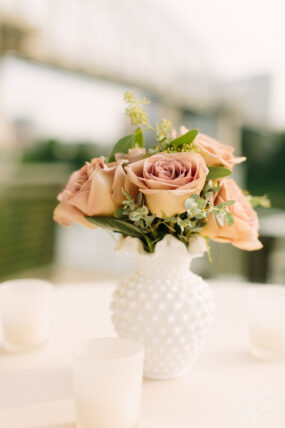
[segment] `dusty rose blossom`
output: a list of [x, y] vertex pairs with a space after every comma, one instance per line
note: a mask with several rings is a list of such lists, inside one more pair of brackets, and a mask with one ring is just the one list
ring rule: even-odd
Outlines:
[[65, 202], [60, 202], [57, 206], [54, 211], [53, 218], [55, 221], [63, 226], [69, 226], [73, 223], [76, 223], [89, 228], [96, 228], [96, 226], [87, 220], [84, 215], [81, 211]]
[[132, 162], [142, 159], [146, 152], [145, 148], [140, 148], [139, 147], [135, 148], [129, 149], [127, 154], [121, 153], [116, 153], [115, 156], [116, 161], [125, 160]]
[[[228, 168], [232, 170], [233, 166], [246, 160], [246, 157], [234, 157], [234, 148], [228, 145], [224, 145], [215, 139], [208, 136], [204, 134], [199, 133], [194, 141], [195, 146], [199, 149], [199, 153], [204, 157], [207, 167], [216, 166], [223, 166]], [[179, 129], [182, 136], [189, 130], [183, 126]]]
[[192, 152], [183, 152], [185, 153], [157, 154], [152, 156], [127, 165], [125, 169], [127, 173], [129, 181], [135, 185], [145, 196], [147, 205], [151, 213], [161, 218], [164, 213], [167, 217], [185, 212], [185, 200], [195, 193], [200, 194], [205, 182], [208, 171], [204, 159], [199, 154]]
[[84, 216], [112, 216], [114, 212], [121, 204], [124, 198], [122, 191], [123, 186], [131, 194], [136, 195], [135, 191], [133, 187], [129, 182], [125, 186], [126, 174], [123, 167], [123, 161], [110, 163], [106, 165], [104, 162], [104, 157], [95, 158], [90, 162], [86, 162], [82, 168], [72, 174], [64, 190], [58, 196], [58, 200], [61, 202], [54, 212], [54, 220], [63, 225], [67, 225], [73, 222], [78, 222], [80, 213], [84, 219], [83, 223], [86, 225]]
[[224, 226], [220, 226], [213, 212], [211, 213], [208, 219], [207, 225], [202, 230], [201, 235], [206, 236], [218, 242], [229, 242], [234, 246], [243, 250], [249, 250], [249, 251], [261, 249], [262, 245], [258, 238], [258, 230], [259, 226], [257, 214], [253, 209], [244, 194], [234, 180], [230, 179], [225, 179], [220, 182], [222, 187], [217, 193], [214, 200], [214, 206], [233, 199], [236, 202], [228, 208], [234, 218], [234, 224], [230, 226], [224, 223]]
[[125, 171], [125, 168], [127, 164], [127, 160], [120, 160], [106, 165], [110, 167], [115, 167], [114, 179], [111, 191], [112, 195], [112, 199], [114, 203], [115, 209], [121, 206], [124, 199], [126, 199], [121, 190], [123, 190], [130, 195], [136, 200], [138, 193], [138, 188], [129, 180], [127, 175]]

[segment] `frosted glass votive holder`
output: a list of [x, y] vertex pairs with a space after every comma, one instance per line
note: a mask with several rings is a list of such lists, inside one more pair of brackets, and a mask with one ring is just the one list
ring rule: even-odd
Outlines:
[[41, 345], [48, 339], [50, 322], [50, 294], [52, 287], [50, 283], [46, 281], [34, 279], [24, 279], [20, 280], [13, 280], [4, 282], [0, 286], [0, 311], [2, 322], [3, 348], [9, 352], [19, 352], [26, 351]]
[[271, 360], [283, 358], [285, 357], [285, 286], [273, 285], [261, 285], [263, 286], [252, 287], [249, 291], [249, 322], [250, 344], [250, 351], [251, 355], [259, 359]]
[[138, 427], [143, 370], [144, 350], [142, 345], [134, 341], [118, 338], [95, 338], [80, 343], [73, 351], [73, 367], [74, 389], [77, 414], [77, 428], [134, 428]]

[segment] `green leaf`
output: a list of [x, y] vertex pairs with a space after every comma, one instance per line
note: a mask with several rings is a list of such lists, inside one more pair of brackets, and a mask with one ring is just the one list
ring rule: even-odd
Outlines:
[[122, 233], [124, 235], [141, 238], [145, 236], [144, 235], [142, 231], [137, 227], [128, 221], [112, 217], [95, 216], [93, 217], [86, 217], [88, 221], [89, 221], [100, 227], [111, 230], [111, 231], [116, 232]]
[[110, 153], [108, 158], [108, 162], [112, 162], [115, 161], [115, 154], [118, 153], [124, 153], [124, 154], [128, 153], [128, 149], [132, 148], [133, 146], [134, 141], [135, 137], [132, 133], [131, 135], [128, 135], [122, 138], [115, 144]]
[[139, 192], [137, 198], [137, 206], [139, 206], [139, 207], [143, 205], [143, 193], [141, 192]]
[[223, 213], [217, 212], [214, 210], [214, 213], [216, 217], [216, 219], [221, 227], [224, 227], [224, 217], [225, 217]]
[[228, 206], [233, 206], [231, 205], [235, 204], [235, 200], [227, 200], [229, 201], [225, 201], [225, 205]]
[[168, 147], [178, 148], [184, 145], [184, 144], [188, 144], [192, 143], [198, 134], [198, 129], [194, 129], [189, 131], [183, 135], [171, 141], [168, 145]]
[[217, 179], [225, 177], [231, 174], [232, 172], [232, 171], [224, 167], [208, 167], [209, 171], [208, 176], [207, 174], [206, 180], [217, 180]]
[[123, 205], [121, 206], [117, 209], [116, 210], [114, 213], [114, 217], [117, 218], [122, 218], [124, 215], [124, 207]]
[[228, 211], [225, 215], [225, 220], [228, 225], [231, 226], [234, 224], [234, 219], [233, 215], [229, 212]]
[[134, 139], [132, 147], [138, 147], [143, 148], [144, 146], [143, 135], [142, 131], [140, 127], [138, 127], [135, 132]]
[[216, 209], [226, 210], [227, 206], [233, 206], [231, 205], [235, 204], [235, 200], [227, 200], [229, 201], [222, 202], [218, 204], [215, 208]]
[[206, 207], [207, 201], [206, 199], [200, 198], [197, 200], [197, 207], [200, 209], [204, 209]]

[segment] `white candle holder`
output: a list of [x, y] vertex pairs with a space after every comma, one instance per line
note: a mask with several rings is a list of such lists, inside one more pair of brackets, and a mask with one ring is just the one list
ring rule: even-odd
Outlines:
[[22, 280], [13, 280], [4, 282], [0, 286], [0, 308], [2, 320], [2, 326], [3, 346], [6, 351], [11, 352], [19, 352], [26, 351], [44, 344], [48, 338], [50, 319], [50, 298], [51, 284], [43, 280], [31, 279], [24, 279]]
[[78, 428], [134, 428], [138, 426], [143, 369], [144, 349], [142, 345], [137, 342], [118, 338], [99, 338], [87, 340], [81, 343], [76, 347], [73, 353], [73, 363], [74, 389], [77, 412], [77, 418]]
[[249, 321], [250, 343], [250, 351], [251, 355], [259, 359], [273, 360], [285, 357], [285, 287], [276, 285], [262, 285], [264, 286], [253, 287], [249, 292]]

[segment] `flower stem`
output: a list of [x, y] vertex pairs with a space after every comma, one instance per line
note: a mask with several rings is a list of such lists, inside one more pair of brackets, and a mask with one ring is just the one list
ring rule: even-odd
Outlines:
[[147, 235], [143, 236], [145, 237], [146, 242], [148, 246], [149, 252], [152, 253], [154, 252], [154, 246], [152, 241]]

